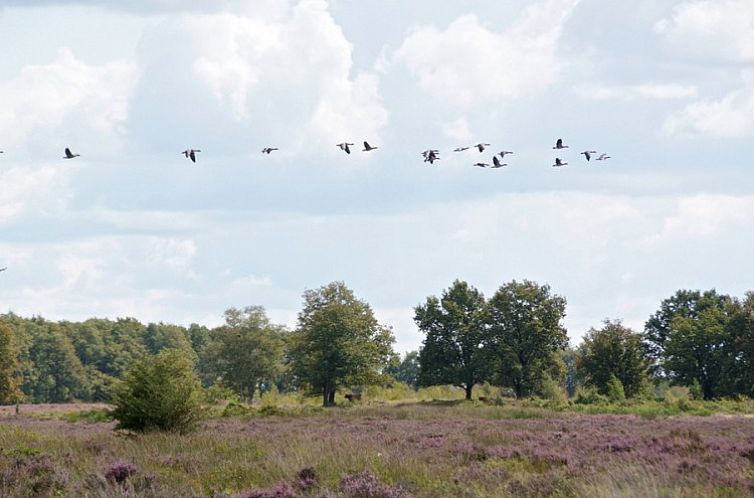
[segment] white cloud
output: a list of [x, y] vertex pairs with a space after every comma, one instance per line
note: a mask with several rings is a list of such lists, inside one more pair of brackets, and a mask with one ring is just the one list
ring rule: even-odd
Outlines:
[[751, 134], [754, 129], [754, 70], [743, 70], [742, 75], [744, 86], [718, 100], [701, 100], [690, 104], [682, 110], [667, 118], [663, 127], [665, 132], [670, 135], [690, 136], [705, 135], [724, 137], [738, 137]]
[[270, 20], [233, 13], [193, 16], [186, 19], [185, 26], [193, 35], [198, 52], [193, 68], [218, 99], [228, 102], [237, 120], [249, 118], [249, 100], [268, 85], [279, 91], [281, 87], [297, 95], [297, 103], [304, 103], [299, 120], [308, 124], [308, 129], [328, 142], [354, 136], [377, 139], [381, 128], [387, 124], [388, 116], [379, 96], [379, 80], [375, 73], [365, 72], [351, 76], [353, 47], [329, 12], [327, 2], [323, 0], [301, 0], [292, 10], [289, 18], [282, 20]]
[[647, 247], [654, 247], [658, 244], [687, 239], [708, 239], [728, 227], [741, 225], [751, 221], [754, 216], [754, 197], [746, 196], [699, 194], [700, 195], [678, 197], [675, 202], [674, 211], [664, 217], [661, 231], [653, 234], [643, 240], [640, 245]]
[[684, 85], [669, 83], [644, 83], [644, 84], [629, 86], [609, 86], [601, 85], [584, 87], [579, 92], [583, 97], [596, 100], [610, 100], [614, 99], [625, 100], [650, 99], [662, 100], [677, 99], [687, 99], [697, 96], [697, 90], [695, 86]]
[[249, 286], [253, 287], [262, 286], [264, 287], [273, 285], [273, 282], [270, 276], [260, 276], [253, 274], [251, 274], [246, 276], [233, 280], [230, 285], [233, 286], [245, 287]]
[[718, 54], [737, 60], [754, 60], [754, 2], [747, 0], [694, 0], [682, 2], [674, 8], [672, 17], [659, 20], [655, 26], [655, 30], [695, 54]]
[[445, 136], [458, 141], [463, 142], [472, 140], [473, 134], [471, 131], [468, 120], [466, 116], [462, 116], [457, 119], [446, 124], [443, 129]]
[[190, 239], [183, 239], [156, 237], [150, 240], [149, 247], [150, 259], [157, 264], [163, 264], [171, 268], [181, 270], [187, 268], [197, 253], [197, 247], [195, 242]]
[[3, 111], [0, 115], [0, 134], [5, 144], [15, 145], [25, 140], [31, 134], [41, 130], [59, 128], [71, 118], [79, 118], [98, 132], [109, 133], [116, 131], [127, 120], [129, 99], [137, 80], [136, 65], [128, 61], [117, 61], [98, 66], [88, 65], [75, 57], [69, 49], [60, 48], [56, 60], [50, 64], [27, 66], [13, 79], [0, 83], [0, 99], [3, 103]]
[[532, 94], [556, 83], [566, 63], [556, 51], [564, 25], [577, 4], [578, 0], [549, 0], [527, 7], [508, 29], [497, 33], [484, 26], [476, 14], [465, 15], [455, 20], [443, 31], [434, 26], [423, 26], [414, 29], [394, 55], [394, 62], [406, 64], [422, 88], [443, 101], [462, 106], [490, 99], [510, 99]]
[[0, 172], [0, 223], [8, 221], [27, 213], [45, 213], [62, 207], [69, 200], [70, 194], [65, 180], [65, 176], [69, 169], [63, 166], [46, 166], [41, 168], [35, 169], [16, 167]]

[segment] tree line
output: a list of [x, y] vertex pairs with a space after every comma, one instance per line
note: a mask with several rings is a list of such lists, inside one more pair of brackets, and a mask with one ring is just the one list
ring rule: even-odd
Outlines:
[[607, 320], [598, 328], [589, 329], [579, 347], [571, 347], [563, 323], [567, 301], [544, 285], [529, 281], [505, 283], [489, 299], [468, 283], [456, 280], [438, 296], [429, 296], [415, 308], [415, 321], [424, 338], [421, 349], [399, 357], [393, 349], [394, 338], [390, 327], [379, 323], [368, 303], [359, 299], [342, 281], [305, 291], [295, 330], [271, 322], [261, 306], [227, 309], [223, 326], [212, 328], [194, 324], [187, 327], [163, 323], [144, 324], [132, 318], [52, 322], [40, 317], [24, 318], [12, 313], [0, 316], [0, 403], [29, 402], [111, 401], [118, 384], [128, 372], [165, 351], [191, 365], [205, 388], [216, 386], [230, 390], [246, 401], [272, 390], [320, 395], [324, 406], [334, 405], [336, 392], [368, 385], [404, 382], [414, 387], [449, 384], [463, 388], [468, 399], [472, 399], [474, 386], [485, 383], [499, 386], [517, 397], [546, 396], [554, 390], [566, 391], [572, 396], [581, 385], [613, 398], [651, 395], [652, 381], [664, 380], [689, 387], [695, 396], [706, 399], [754, 395], [754, 292], [741, 299], [715, 292], [680, 290], [662, 302], [658, 310], [648, 318], [643, 332], [632, 331], [618, 320]]

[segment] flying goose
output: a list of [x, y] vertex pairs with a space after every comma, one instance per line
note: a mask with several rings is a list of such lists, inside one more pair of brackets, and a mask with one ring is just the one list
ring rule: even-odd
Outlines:
[[65, 155], [64, 159], [71, 159], [81, 156], [78, 154], [73, 154], [69, 148], [65, 148]]
[[424, 162], [428, 162], [432, 165], [435, 160], [437, 160], [441, 159], [438, 157], [439, 151], [434, 149], [430, 149], [422, 152], [422, 154], [424, 157]]
[[504, 151], [506, 150], [499, 152], [499, 155], [503, 158], [506, 156], [504, 155], [513, 154], [515, 153], [511, 151]]
[[364, 147], [365, 148], [361, 151], [368, 152], [379, 148], [376, 146], [372, 146], [366, 141], [363, 142]]
[[596, 160], [601, 161], [606, 160], [611, 158], [612, 157], [604, 153], [600, 155]]
[[580, 153], [582, 155], [584, 155], [587, 161], [590, 161], [591, 157], [592, 154], [596, 154], [598, 152], [591, 150], [587, 150]]
[[269, 155], [271, 152], [279, 150], [278, 148], [268, 147], [264, 147], [261, 152]]
[[555, 164], [553, 164], [553, 167], [559, 167], [567, 165], [569, 163], [562, 162], [560, 158], [556, 158], [555, 160]]
[[562, 139], [558, 139], [556, 143], [556, 146], [552, 148], [555, 149], [560, 149], [569, 148], [569, 146], [565, 145], [564, 147], [563, 142], [563, 140]]
[[350, 146], [355, 145], [352, 143], [343, 142], [336, 145], [338, 147], [342, 150], [349, 154], [351, 153], [350, 148]]
[[201, 150], [197, 149], [186, 149], [188, 150], [184, 150], [181, 154], [183, 154], [186, 158], [190, 159], [193, 163], [196, 163], [196, 154], [194, 153], [201, 152]]
[[480, 153], [484, 152], [486, 146], [487, 147], [491, 145], [487, 143], [479, 143], [473, 146], [479, 150]]
[[0, 268], [0, 272], [6, 271], [7, 269], [7, 267], [2, 267], [4, 268]]
[[460, 152], [468, 150], [471, 147], [458, 147], [454, 149], [454, 152]]
[[507, 165], [506, 163], [502, 163], [497, 157], [498, 156], [494, 156], [493, 159], [493, 166], [490, 168], [497, 169], [495, 168], [500, 168]]
[[484, 168], [485, 168], [489, 167], [489, 164], [487, 163], [478, 162], [473, 165], [474, 166]]

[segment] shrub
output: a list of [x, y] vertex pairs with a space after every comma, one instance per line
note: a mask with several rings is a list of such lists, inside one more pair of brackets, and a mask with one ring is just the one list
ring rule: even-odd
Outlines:
[[221, 417], [241, 417], [249, 414], [251, 410], [247, 406], [239, 402], [231, 401], [225, 407], [222, 412]]
[[599, 404], [608, 404], [609, 400], [606, 396], [599, 394], [595, 388], [578, 388], [576, 392], [576, 396], [575, 403], [584, 405]]
[[157, 355], [135, 365], [126, 375], [122, 383], [117, 386], [114, 398], [115, 408], [112, 413], [118, 424], [116, 428], [142, 432], [155, 430], [185, 433], [193, 427], [200, 415], [200, 401], [202, 393], [198, 376], [195, 374], [193, 362], [181, 351], [176, 349], [165, 349]]
[[611, 402], [615, 402], [622, 401], [626, 398], [623, 385], [619, 379], [615, 375], [611, 375], [608, 381], [606, 388], [607, 397]]
[[365, 471], [361, 473], [346, 475], [341, 480], [340, 489], [347, 498], [409, 498], [412, 496], [400, 487], [392, 487], [384, 484], [379, 481], [378, 477], [369, 471]]
[[118, 460], [109, 464], [105, 472], [105, 478], [110, 481], [115, 482], [120, 484], [123, 483], [136, 473], [137, 469], [135, 465], [129, 462], [121, 460]]

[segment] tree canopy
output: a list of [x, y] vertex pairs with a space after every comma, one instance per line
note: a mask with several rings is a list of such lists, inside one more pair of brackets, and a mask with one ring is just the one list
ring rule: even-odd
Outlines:
[[425, 303], [415, 308], [415, 321], [419, 329], [425, 336], [420, 354], [420, 370], [419, 383], [423, 385], [444, 384], [453, 384], [465, 389], [466, 399], [471, 399], [473, 386], [488, 379], [491, 367], [488, 351], [483, 347], [486, 335], [485, 316], [485, 299], [481, 292], [463, 281], [457, 280], [450, 287], [444, 291], [440, 299], [434, 296], [428, 297]]
[[370, 306], [365, 302], [356, 298], [351, 290], [342, 282], [333, 282], [315, 290], [307, 290], [303, 296], [303, 308], [298, 317], [298, 329], [293, 333], [290, 355], [291, 366], [295, 376], [310, 392], [323, 395], [323, 406], [332, 406], [335, 402], [335, 393], [338, 388], [354, 385], [365, 385], [378, 382], [382, 372], [387, 365], [392, 352], [393, 335], [390, 329], [378, 323]]

